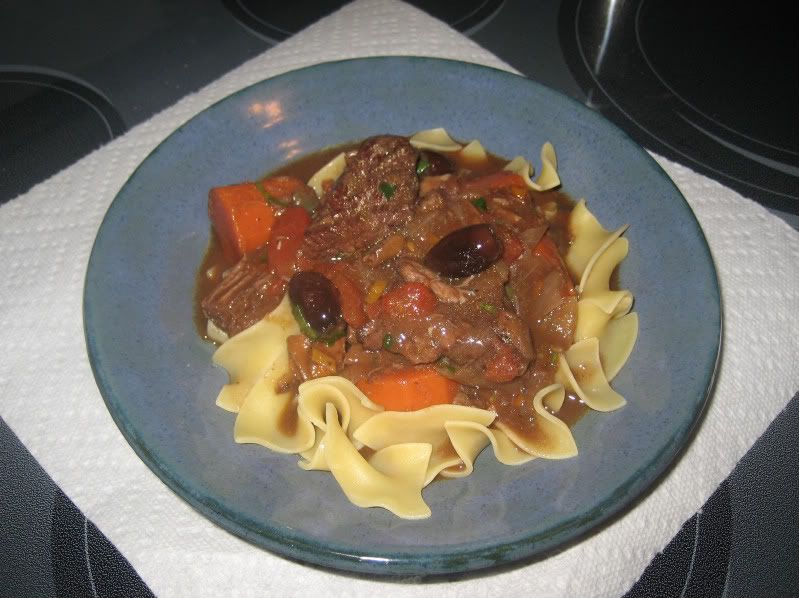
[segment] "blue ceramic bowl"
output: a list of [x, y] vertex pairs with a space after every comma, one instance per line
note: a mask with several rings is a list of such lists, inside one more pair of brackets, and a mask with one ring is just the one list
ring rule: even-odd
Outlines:
[[[701, 229], [683, 197], [656, 163], [625, 135], [594, 112], [528, 79], [470, 64], [433, 59], [408, 57], [362, 59], [323, 64], [295, 71], [258, 83], [211, 106], [174, 132], [135, 171], [112, 204], [97, 235], [85, 282], [84, 315], [88, 351], [98, 385], [117, 426], [137, 453], [170, 488], [208, 518], [237, 535], [284, 556], [339, 569], [377, 575], [419, 575], [461, 572], [499, 565], [540, 554], [586, 535], [649, 489], [682, 449], [708, 398], [719, 351], [721, 323], [719, 290], [713, 263]], [[634, 292], [641, 325], [635, 352], [613, 384], [630, 403], [617, 413], [589, 413], [573, 429], [581, 455], [566, 461], [535, 461], [519, 468], [500, 465], [487, 450], [468, 479], [433, 483], [424, 493], [434, 515], [427, 521], [403, 521], [381, 509], [359, 509], [348, 503], [330, 474], [299, 470], [296, 457], [276, 454], [254, 445], [236, 445], [232, 438], [234, 416], [214, 406], [215, 395], [227, 376], [211, 364], [212, 347], [199, 339], [192, 324], [192, 295], [196, 271], [210, 236], [205, 204], [210, 187], [252, 179], [299, 155], [383, 132], [406, 134], [439, 125], [456, 137], [481, 140], [492, 152], [507, 156], [524, 154], [536, 161], [540, 144], [549, 139], [557, 149], [564, 189], [575, 198], [587, 197], [591, 209], [608, 229], [629, 222], [630, 255], [620, 269], [622, 284]]]

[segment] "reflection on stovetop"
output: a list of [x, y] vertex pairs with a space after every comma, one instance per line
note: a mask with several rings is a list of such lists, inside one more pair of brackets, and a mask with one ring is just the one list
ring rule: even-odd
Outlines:
[[0, 73], [0, 134], [2, 146], [0, 165], [0, 199], [11, 196], [69, 165], [88, 153], [125, 131], [125, 126], [116, 110], [101, 93], [84, 83], [65, 74], [42, 71], [30, 71], [8, 68]]
[[767, 2], [754, 10], [744, 2], [698, 3], [687, 0], [653, 0], [588, 2], [581, 0], [567, 0], [562, 5], [559, 27], [565, 55], [588, 97], [588, 104], [611, 118], [644, 146], [681, 162], [773, 208], [799, 214], [799, 79], [795, 72], [799, 46], [794, 26], [799, 22], [799, 6], [795, 3]]
[[[256, 34], [271, 42], [278, 42], [303, 29], [312, 23], [349, 3], [349, 0], [294, 0], [290, 3], [276, 3], [269, 0], [222, 0], [227, 9], [244, 25]], [[503, 4], [502, 0], [462, 0], [455, 2], [444, 0], [405, 0], [410, 4], [414, 5], [461, 32], [469, 33], [479, 28], [497, 12]]]
[[[772, 208], [799, 214], [798, 78], [790, 71], [796, 60], [797, 38], [788, 28], [797, 22], [797, 5], [777, 4], [743, 12], [743, 2], [720, 9], [713, 3], [692, 3], [687, 0], [540, 0], [532, 5], [522, 0], [472, 0], [456, 3], [438, 0], [410, 0], [415, 5], [466, 34], [528, 76], [603, 112], [645, 147], [687, 165]], [[53, 0], [32, 3], [10, 0], [12, 19], [0, 19], [0, 196], [0, 202], [10, 199], [126, 130], [215, 79], [294, 32], [341, 6], [346, 0], [300, 1], [280, 4], [259, 0], [145, 0], [132, 4], [80, 0], [67, 4]]]
[[218, 1], [144, 0], [134, 3], [81, 0], [66, 3], [55, 0], [11, 0], [3, 3], [3, 14], [14, 17], [0, 19], [0, 203], [23, 192], [118, 135], [271, 46], [247, 31]]

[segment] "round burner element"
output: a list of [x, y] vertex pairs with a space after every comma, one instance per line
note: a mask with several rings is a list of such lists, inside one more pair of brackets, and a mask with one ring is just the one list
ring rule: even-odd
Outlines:
[[[296, 0], [286, 3], [277, 3], [264, 0], [223, 0], [223, 4], [233, 15], [239, 21], [255, 33], [271, 42], [279, 42], [347, 4], [351, 0]], [[491, 18], [502, 6], [504, 0], [466, 0], [458, 2], [448, 2], [444, 0], [408, 0], [409, 3], [439, 19], [455, 29], [468, 34], [477, 30]]]
[[65, 74], [30, 70], [21, 70], [0, 67], [0, 163], [0, 204], [26, 191], [34, 184], [54, 174], [125, 131], [126, 127], [120, 116], [101, 93]]
[[794, 72], [799, 43], [791, 26], [799, 20], [799, 9], [795, 3], [767, 2], [756, 11], [740, 1], [720, 5], [679, 0], [644, 0], [587, 2], [583, 0], [567, 0], [560, 6], [559, 29], [561, 42], [567, 62], [589, 98], [587, 103], [609, 117], [646, 147], [689, 166], [766, 205], [793, 213], [799, 213], [799, 112], [799, 81]]

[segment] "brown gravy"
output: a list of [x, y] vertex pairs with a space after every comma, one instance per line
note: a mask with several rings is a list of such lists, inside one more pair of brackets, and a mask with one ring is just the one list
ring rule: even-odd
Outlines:
[[[221, 280], [223, 272], [233, 265], [226, 260], [212, 230], [209, 235], [210, 241], [196, 276], [196, 280], [193, 305], [193, 320], [198, 333], [202, 338], [209, 340], [206, 333], [206, 320], [200, 307], [201, 302]], [[574, 205], [574, 201], [564, 193], [557, 191], [532, 192], [533, 201], [543, 210], [547, 209], [551, 212], [553, 203], [556, 209], [554, 217], [550, 219], [550, 233], [561, 253], [565, 253], [569, 245], [568, 217]], [[341, 152], [350, 152], [358, 147], [358, 143], [349, 143], [328, 148], [301, 158], [270, 172], [264, 176], [290, 175], [306, 181], [324, 165]], [[486, 160], [478, 165], [453, 154], [447, 155], [459, 168], [467, 168], [478, 175], [494, 172], [502, 168], [508, 160], [489, 154]], [[586, 406], [574, 396], [568, 395], [557, 417], [571, 428], [587, 411]], [[292, 400], [282, 414], [279, 427], [283, 433], [290, 434], [296, 429], [297, 423], [296, 402]], [[614, 288], [618, 288], [618, 275], [615, 271], [611, 283]], [[523, 425], [521, 421], [507, 422], [514, 428]], [[535, 425], [527, 435], [535, 437]]]

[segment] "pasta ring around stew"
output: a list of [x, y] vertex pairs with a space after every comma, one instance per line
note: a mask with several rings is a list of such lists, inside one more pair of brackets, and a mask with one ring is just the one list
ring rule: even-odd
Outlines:
[[[572, 345], [554, 355], [553, 380], [523, 400], [530, 402], [534, 434], [522, 433], [502, 420], [493, 409], [463, 404], [436, 404], [410, 411], [391, 410], [370, 399], [360, 387], [341, 375], [328, 375], [307, 380], [292, 389], [280, 384], [293, 376], [287, 341], [301, 332], [287, 293], [268, 315], [222, 342], [212, 357], [214, 363], [228, 371], [229, 381], [218, 394], [217, 406], [235, 413], [234, 438], [237, 443], [257, 443], [272, 451], [299, 455], [299, 468], [331, 472], [349, 501], [360, 507], [381, 507], [404, 519], [424, 519], [432, 514], [421, 493], [435, 478], [459, 478], [472, 474], [476, 457], [489, 446], [498, 462], [516, 467], [536, 458], [561, 459], [576, 457], [578, 449], [568, 425], [558, 417], [568, 392], [591, 410], [610, 411], [622, 407], [626, 401], [609, 384], [627, 360], [638, 335], [638, 316], [632, 311], [633, 297], [628, 290], [612, 289], [611, 276], [628, 252], [628, 242], [621, 236], [625, 228], [606, 231], [581, 200], [574, 207], [568, 219], [570, 245], [562, 258], [576, 286], [576, 320]], [[540, 153], [544, 171], [537, 181], [532, 180], [533, 166], [519, 156], [505, 166], [511, 172], [517, 172], [528, 188], [537, 191], [560, 186], [555, 149], [547, 142]], [[421, 132], [409, 138], [418, 151], [432, 149], [458, 153], [469, 147], [470, 157], [485, 152], [478, 143], [458, 144], [442, 129]], [[310, 180], [318, 195], [345, 171], [346, 158], [340, 153]], [[499, 211], [501, 201], [490, 204]]]

